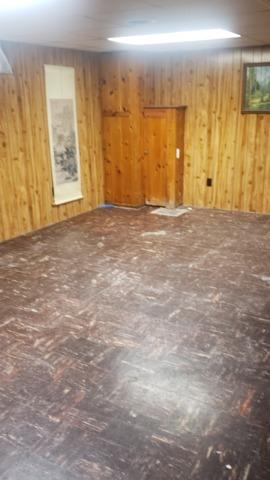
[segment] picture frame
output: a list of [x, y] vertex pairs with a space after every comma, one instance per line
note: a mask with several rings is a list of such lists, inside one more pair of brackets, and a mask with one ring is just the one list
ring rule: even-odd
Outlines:
[[76, 100], [75, 77], [75, 70], [71, 67], [52, 65], [45, 65], [45, 88], [47, 104], [47, 114], [51, 162], [52, 180], [53, 205], [58, 205], [83, 199], [82, 191], [80, 162], [79, 139]]
[[270, 62], [258, 62], [256, 63], [245, 63], [243, 69], [243, 81], [242, 104], [242, 114], [270, 114]]

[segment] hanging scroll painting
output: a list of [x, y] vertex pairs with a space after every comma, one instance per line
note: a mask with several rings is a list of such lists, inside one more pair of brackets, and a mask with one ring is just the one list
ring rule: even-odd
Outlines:
[[45, 78], [48, 122], [51, 158], [51, 165], [53, 185], [53, 204], [58, 205], [77, 200], [82, 198], [80, 166], [80, 160], [78, 136], [77, 125], [76, 104], [75, 83], [75, 72], [73, 68], [60, 66], [49, 65], [45, 65]]

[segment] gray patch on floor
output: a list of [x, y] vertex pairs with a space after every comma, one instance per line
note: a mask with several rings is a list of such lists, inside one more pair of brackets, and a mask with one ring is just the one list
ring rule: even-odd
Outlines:
[[190, 212], [192, 209], [191, 207], [183, 208], [185, 207], [180, 207], [172, 209], [163, 207], [162, 207], [149, 212], [152, 214], [161, 215], [163, 216], [178, 217], [185, 214]]

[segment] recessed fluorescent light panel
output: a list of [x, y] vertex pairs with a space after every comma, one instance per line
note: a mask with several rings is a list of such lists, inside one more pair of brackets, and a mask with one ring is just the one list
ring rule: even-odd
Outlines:
[[28, 7], [37, 5], [38, 4], [42, 3], [43, 0], [0, 0], [0, 12], [3, 11], [17, 10]]
[[166, 44], [172, 44], [190, 42], [199, 42], [215, 40], [222, 39], [234, 38], [238, 38], [241, 36], [239, 35], [223, 29], [206, 29], [202, 30], [186, 31], [177, 32], [156, 34], [142, 35], [119, 37], [112, 37], [107, 39], [113, 42], [130, 45], [141, 46], [151, 45]]

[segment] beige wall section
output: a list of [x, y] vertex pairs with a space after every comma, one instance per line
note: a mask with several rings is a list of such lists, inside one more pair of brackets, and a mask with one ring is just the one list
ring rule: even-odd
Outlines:
[[[74, 216], [94, 208], [103, 202], [103, 162], [101, 132], [101, 116], [97, 56], [81, 52], [4, 43], [3, 47], [13, 68], [13, 75], [0, 75], [0, 240], [4, 240]], [[59, 206], [52, 206], [52, 188], [46, 108], [44, 72], [44, 64], [54, 64], [74, 67], [76, 78], [76, 94], [81, 164], [82, 186], [84, 199]]]
[[[141, 104], [158, 106], [187, 105], [186, 115], [185, 138], [184, 202], [191, 205], [227, 209], [270, 213], [270, 115], [241, 114], [242, 74], [242, 66], [244, 62], [270, 61], [270, 47], [252, 49], [213, 51], [194, 53], [153, 54], [140, 57], [126, 54], [101, 56], [102, 88], [102, 97], [103, 111], [112, 110], [136, 104], [137, 88], [129, 88], [136, 79], [142, 87]], [[108, 193], [117, 198], [117, 183], [111, 184], [109, 174], [107, 180], [107, 198], [109, 202]], [[109, 159], [109, 170], [114, 167], [113, 151], [108, 152], [108, 140], [105, 133], [105, 142]], [[213, 178], [213, 187], [206, 187], [207, 176]], [[139, 123], [138, 110], [133, 109]], [[129, 56], [128, 68], [125, 75], [125, 67]], [[125, 145], [123, 134], [119, 141]], [[136, 144], [138, 148], [141, 139], [137, 138]], [[109, 63], [110, 75], [105, 68]]]

